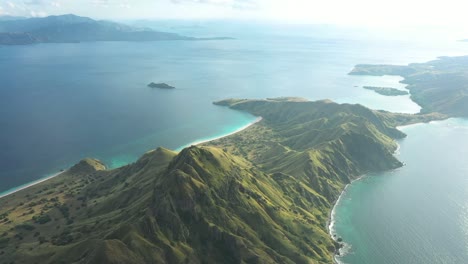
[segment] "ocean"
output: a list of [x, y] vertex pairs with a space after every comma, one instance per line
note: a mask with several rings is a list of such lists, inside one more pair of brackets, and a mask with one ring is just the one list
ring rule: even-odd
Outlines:
[[[69, 167], [85, 157], [97, 158], [114, 168], [133, 162], [145, 152], [160, 146], [172, 149], [178, 149], [191, 143], [228, 134], [254, 121], [256, 117], [244, 113], [213, 105], [213, 101], [228, 98], [264, 98], [286, 96], [298, 96], [313, 100], [328, 98], [341, 103], [359, 103], [375, 109], [412, 113], [418, 112], [420, 108], [406, 96], [386, 97], [362, 88], [362, 86], [384, 86], [404, 89], [401, 78], [393, 76], [375, 77], [353, 76], [346, 75], [355, 64], [364, 63], [406, 64], [431, 60], [439, 56], [468, 54], [468, 44], [459, 42], [454, 38], [430, 39], [430, 34], [422, 36], [394, 35], [390, 36], [378, 31], [341, 28], [322, 26], [226, 25], [218, 23], [210, 28], [203, 24], [191, 27], [170, 27], [173, 32], [203, 37], [208, 33], [235, 37], [233, 40], [193, 41], [129, 42], [109, 42], [58, 44], [43, 44], [28, 46], [0, 46], [0, 195]], [[413, 152], [411, 143], [433, 128], [433, 124], [412, 129], [406, 127], [409, 137], [402, 142], [401, 159], [408, 164], [397, 172], [379, 174], [354, 183], [336, 209], [336, 231], [351, 247], [350, 254], [342, 259], [347, 263], [424, 263], [420, 262], [375, 262], [379, 251], [393, 252], [406, 244], [393, 239], [391, 244], [386, 243], [386, 236], [394, 230], [384, 230], [388, 225], [375, 225], [375, 229], [366, 240], [358, 227], [369, 221], [368, 215], [358, 218], [361, 194], [375, 193], [372, 215], [380, 215], [388, 211], [385, 199], [398, 201], [399, 195], [386, 196], [378, 192], [383, 188], [393, 188], [387, 181], [378, 180], [398, 178], [414, 189], [426, 184], [422, 179], [416, 183], [410, 177], [394, 176], [399, 173], [426, 175], [429, 166], [453, 167], [453, 161], [447, 151], [423, 153], [436, 155], [438, 164], [422, 162], [416, 146]], [[449, 221], [441, 223], [446, 228], [442, 235], [457, 238], [453, 243], [462, 255], [468, 244], [468, 235], [453, 226], [461, 224], [451, 217], [441, 218], [450, 199], [461, 198], [449, 196], [449, 200], [439, 199], [437, 204], [424, 204], [433, 221]], [[433, 239], [427, 235], [411, 237], [415, 245], [434, 245], [415, 252], [412, 259], [425, 259], [427, 263], [458, 263], [454, 262], [427, 261], [427, 250], [438, 249], [437, 244], [430, 244]], [[391, 210], [397, 216], [420, 211], [424, 201], [410, 195], [400, 207]], [[457, 186], [466, 186], [462, 178], [457, 176], [459, 166], [442, 174]], [[174, 90], [151, 89], [146, 86], [151, 82], [165, 82], [177, 88]], [[456, 144], [463, 139], [450, 136], [443, 138], [446, 145]], [[418, 222], [409, 217], [401, 226], [408, 225], [418, 229]], [[450, 193], [441, 189], [443, 185], [437, 185], [431, 190], [441, 195]], [[369, 181], [376, 182], [364, 188], [361, 184]], [[466, 208], [456, 207], [459, 213], [466, 212]], [[380, 244], [369, 237], [379, 237]], [[409, 210], [404, 207], [411, 204], [415, 205]], [[409, 234], [400, 239], [409, 239]], [[428, 142], [435, 141], [427, 137]]]
[[350, 185], [345, 191], [335, 209], [335, 225], [333, 229], [347, 244], [343, 250], [344, 256], [338, 259], [343, 263], [359, 264], [429, 264], [455, 264], [468, 263], [468, 164], [466, 160], [468, 152], [468, 119], [450, 119], [445, 121], [413, 125], [401, 129], [409, 136], [399, 142], [400, 148], [397, 157], [406, 165], [394, 171], [367, 175]]

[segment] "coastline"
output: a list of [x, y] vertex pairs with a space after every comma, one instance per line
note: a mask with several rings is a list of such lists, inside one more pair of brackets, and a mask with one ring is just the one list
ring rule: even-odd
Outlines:
[[[348, 184], [344, 187], [336, 201], [335, 201], [329, 216], [327, 227], [328, 232], [331, 238], [336, 242], [340, 243], [342, 247], [338, 250], [338, 254], [335, 253], [333, 259], [335, 264], [345, 264], [338, 259], [339, 255], [340, 256], [346, 255], [347, 252], [352, 246], [344, 242], [345, 241], [339, 242], [337, 241], [338, 235], [334, 229], [335, 223], [335, 215], [337, 206], [340, 202], [343, 196], [346, 192], [349, 186], [355, 182], [363, 179], [368, 174], [364, 174], [353, 180]], [[400, 155], [400, 150], [401, 146], [396, 139], [395, 142], [397, 147], [392, 155], [396, 156]], [[417, 125], [423, 123], [418, 123], [402, 126], [395, 127], [399, 130], [401, 130], [406, 127]], [[405, 166], [404, 162], [402, 166]], [[343, 249], [343, 251], [340, 250]]]
[[[364, 174], [353, 180], [343, 188], [343, 189], [336, 201], [335, 201], [331, 211], [330, 212], [329, 220], [327, 225], [327, 229], [330, 236], [337, 243], [338, 235], [334, 229], [336, 208], [345, 193], [350, 185], [357, 181], [361, 180], [368, 175]], [[334, 260], [334, 264], [345, 264], [337, 258], [346, 254], [346, 250], [349, 250], [351, 247], [351, 245], [347, 244], [343, 241], [339, 242], [342, 247], [338, 250], [338, 254], [335, 252], [333, 260]], [[401, 146], [398, 140], [395, 140], [397, 147], [393, 153], [394, 157], [400, 155], [400, 150]], [[420, 123], [408, 124], [410, 125], [397, 126], [396, 129], [403, 130], [408, 127], [413, 126], [425, 124], [421, 122]], [[429, 124], [440, 121], [438, 120], [427, 122]], [[404, 162], [402, 166], [405, 166]], [[344, 249], [342, 253], [341, 249]]]
[[21, 185], [17, 187], [15, 187], [9, 190], [3, 191], [5, 192], [0, 193], [0, 199], [1, 199], [8, 196], [18, 192], [41, 183], [56, 177], [64, 173], [66, 171], [62, 171], [45, 177], [32, 182]]
[[327, 225], [327, 229], [329, 234], [333, 241], [334, 241], [340, 244], [341, 246], [338, 250], [338, 252], [335, 252], [333, 257], [334, 263], [335, 264], [343, 264], [343, 262], [339, 261], [338, 257], [346, 254], [341, 250], [346, 247], [348, 250], [351, 246], [347, 244], [344, 241], [340, 242], [337, 241], [338, 237], [338, 235], [334, 229], [335, 223], [335, 214], [337, 205], [339, 204], [343, 196], [346, 192], [349, 186], [355, 182], [360, 180], [367, 176], [367, 174], [364, 174], [360, 176], [358, 178], [354, 179], [344, 187], [336, 201], [334, 203], [331, 212], [330, 210], [329, 220]]
[[176, 149], [175, 151], [179, 152], [183, 149], [192, 146], [194, 146], [210, 142], [211, 141], [217, 140], [222, 138], [227, 137], [242, 131], [259, 122], [263, 120], [263, 118], [262, 117], [258, 117], [253, 121], [251, 122], [246, 125], [239, 128], [234, 131], [227, 134], [221, 135], [206, 139], [201, 139], [188, 144], [182, 146]]
[[[0, 199], [4, 198], [20, 191], [36, 185], [56, 177], [60, 175], [66, 171], [62, 171], [45, 177], [32, 182], [21, 185], [17, 187], [12, 188], [1, 193], [0, 194]], [[207, 139], [202, 139], [183, 146], [175, 150], [178, 151], [178, 152], [187, 147], [193, 146], [194, 145], [198, 145], [229, 136], [244, 130], [255, 124], [259, 122], [263, 119], [262, 117], [258, 117], [253, 121], [246, 125], [239, 128], [234, 131], [227, 134], [222, 135]]]

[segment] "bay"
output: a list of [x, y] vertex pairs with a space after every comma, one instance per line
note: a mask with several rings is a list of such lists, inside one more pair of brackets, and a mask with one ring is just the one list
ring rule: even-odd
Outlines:
[[[248, 27], [223, 29], [223, 25], [218, 25], [217, 35], [230, 35], [237, 39], [227, 41], [165, 42], [130, 43], [126, 42], [106, 42], [0, 47], [0, 196], [70, 166], [85, 157], [97, 157], [113, 168], [133, 162], [145, 152], [158, 146], [176, 149], [194, 142], [230, 133], [256, 120], [252, 115], [212, 105], [213, 101], [231, 97], [244, 98], [262, 98], [284, 96], [298, 96], [313, 100], [328, 98], [341, 103], [359, 103], [375, 109], [412, 113], [420, 109], [408, 96], [386, 97], [361, 88], [366, 85], [404, 88], [399, 76], [367, 77], [346, 75], [357, 63], [405, 64], [430, 60], [442, 55], [468, 55], [468, 46], [453, 39], [386, 38], [367, 31], [354, 33], [324, 26], [311, 28], [287, 26], [250, 31]], [[397, 171], [370, 176], [352, 184], [336, 209], [336, 231], [352, 248], [342, 259], [345, 263], [463, 263], [468, 245], [465, 169], [463, 163], [465, 122], [458, 120], [451, 121], [404, 128], [410, 137], [401, 142], [401, 159], [408, 165]], [[151, 82], [165, 82], [177, 88], [173, 90], [150, 89], [146, 85]], [[199, 30], [185, 30], [179, 33], [198, 35]]]
[[[147, 150], [160, 146], [174, 149], [202, 138], [215, 137], [235, 130], [251, 122], [255, 117], [211, 105], [212, 101], [230, 97], [257, 98], [284, 96], [301, 96], [312, 100], [330, 98], [340, 102], [362, 103], [370, 107], [412, 112], [420, 108], [408, 99], [399, 99], [377, 95], [360, 87], [364, 85], [378, 85], [380, 80], [386, 83], [385, 78], [347, 76], [355, 63], [389, 62], [395, 63], [433, 58], [443, 45], [421, 49], [420, 44], [398, 40], [392, 42], [358, 38], [341, 39], [337, 37], [317, 36], [307, 31], [303, 34], [283, 35], [274, 29], [257, 37], [230, 32], [239, 39], [223, 41], [178, 42], [174, 41], [137, 43], [125, 42], [106, 42], [0, 47], [0, 180], [0, 192], [36, 180], [70, 166], [86, 156], [100, 159], [113, 168], [132, 162]], [[170, 91], [148, 89], [146, 85], [152, 81], [169, 83], [178, 89]], [[399, 81], [394, 77], [388, 77], [396, 86]]]
[[466, 159], [468, 152], [468, 121], [464, 119], [449, 119], [449, 120], [409, 126], [402, 129], [409, 136], [400, 142], [401, 147], [397, 156], [406, 166], [394, 171], [367, 175], [351, 184], [345, 191], [335, 209], [335, 222], [333, 230], [348, 245], [341, 251], [345, 255], [339, 258], [340, 262], [354, 264], [378, 263], [385, 264], [407, 263], [412, 264], [451, 264], [466, 263], [468, 258], [468, 166]]

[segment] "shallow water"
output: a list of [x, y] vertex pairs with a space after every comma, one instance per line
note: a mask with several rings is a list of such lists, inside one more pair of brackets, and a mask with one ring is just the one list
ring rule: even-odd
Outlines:
[[[356, 63], [407, 63], [433, 59], [437, 56], [468, 53], [468, 46], [451, 40], [446, 43], [380, 39], [344, 34], [331, 28], [290, 30], [285, 27], [264, 32], [259, 36], [242, 34], [247, 28], [228, 32], [238, 39], [226, 41], [168, 42], [149, 42], [143, 43], [109, 42], [69, 44], [44, 44], [28, 46], [0, 47], [0, 192], [33, 181], [67, 167], [88, 156], [99, 158], [111, 167], [117, 167], [136, 160], [145, 151], [160, 146], [175, 149], [201, 139], [214, 137], [231, 132], [253, 121], [255, 116], [212, 105], [213, 101], [230, 97], [257, 98], [284, 96], [301, 96], [312, 100], [329, 98], [339, 102], [360, 103], [373, 108], [404, 112], [417, 112], [420, 108], [406, 97], [385, 97], [360, 87], [364, 85], [398, 86], [399, 77], [364, 77], [346, 75]], [[145, 87], [151, 81], [166, 82], [178, 88], [175, 90], [159, 90]]]
[[400, 142], [401, 147], [397, 156], [406, 166], [394, 171], [368, 175], [350, 185], [335, 208], [335, 220], [334, 231], [348, 244], [345, 250], [346, 255], [340, 259], [343, 263], [356, 264], [395, 264], [399, 263], [418, 264], [428, 263], [453, 264], [467, 263], [468, 259], [468, 164], [466, 159], [468, 152], [468, 121], [463, 119], [452, 119], [445, 121], [414, 125], [401, 128], [409, 136]]

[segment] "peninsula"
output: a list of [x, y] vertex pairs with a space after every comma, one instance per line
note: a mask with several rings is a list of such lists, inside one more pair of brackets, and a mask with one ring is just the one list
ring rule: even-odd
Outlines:
[[35, 37], [30, 34], [26, 33], [1, 33], [0, 31], [0, 45], [25, 45], [34, 44], [40, 42]]
[[356, 65], [354, 69], [349, 73], [352, 75], [370, 75], [374, 76], [391, 75], [396, 75], [404, 77], [403, 83], [408, 84], [407, 88], [411, 94], [411, 99], [420, 105], [423, 113], [439, 112], [454, 117], [468, 117], [468, 56], [462, 56], [460, 57], [440, 57], [439, 59], [425, 63], [414, 63], [406, 66], [402, 65], [374, 65], [366, 64]]
[[410, 94], [406, 91], [400, 90], [395, 88], [385, 87], [364, 86], [363, 86], [364, 90], [365, 89], [371, 90], [379, 94], [386, 96], [396, 96], [407, 95]]
[[238, 133], [177, 152], [162, 148], [146, 153], [135, 163], [110, 171], [98, 160], [86, 159], [54, 178], [0, 199], [0, 248], [3, 262], [36, 263], [207, 263], [331, 263], [339, 244], [328, 235], [326, 225], [332, 206], [346, 184], [365, 172], [394, 169], [403, 165], [392, 154], [397, 146], [394, 140], [405, 137], [395, 126], [444, 118], [436, 114], [407, 115], [370, 110], [360, 105], [338, 104], [328, 100], [312, 102], [294, 97], [263, 100], [230, 99], [214, 103], [263, 117], [261, 121]]
[[423, 106], [422, 113], [413, 115], [371, 110], [361, 105], [339, 104], [326, 100], [312, 102], [299, 98], [272, 98], [264, 100], [231, 99], [214, 102], [217, 105], [248, 112], [263, 119], [238, 133], [175, 152], [161, 147], [147, 153], [134, 163], [114, 170], [107, 170], [102, 162], [92, 159], [86, 159], [55, 177], [0, 199], [0, 249], [2, 261], [24, 263], [77, 263], [331, 263], [340, 244], [328, 235], [327, 220], [334, 204], [345, 186], [364, 173], [398, 168], [403, 164], [392, 155], [397, 146], [394, 140], [406, 137], [396, 126], [442, 119], [453, 116], [468, 116], [467, 99], [468, 57], [444, 58], [431, 62], [404, 66], [382, 65], [357, 65], [350, 74], [379, 75], [402, 75], [411, 93], [411, 98]]

